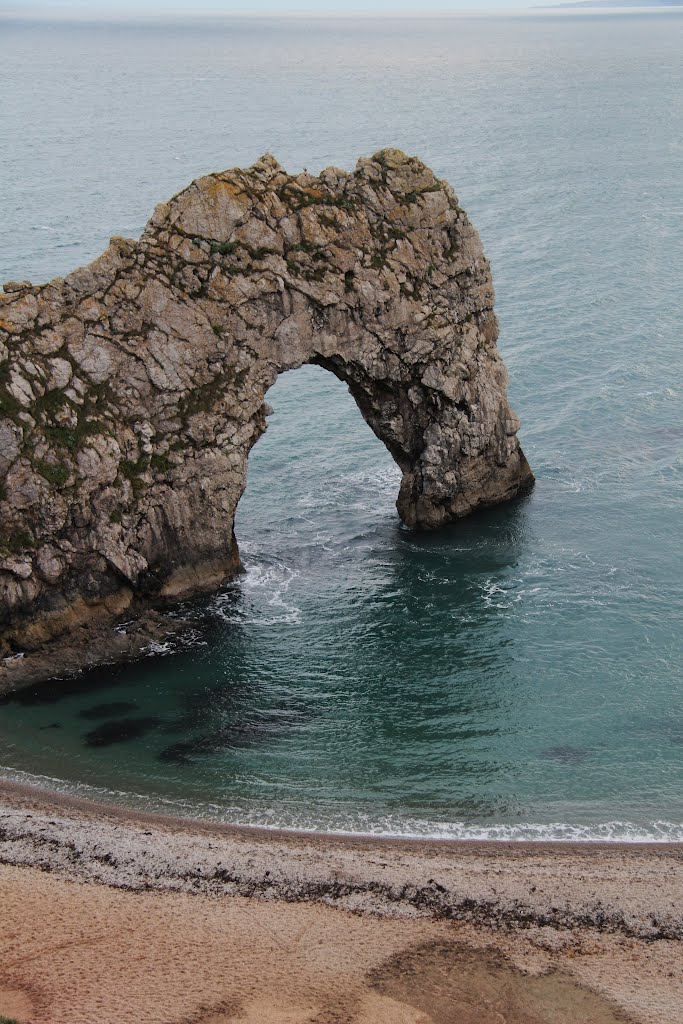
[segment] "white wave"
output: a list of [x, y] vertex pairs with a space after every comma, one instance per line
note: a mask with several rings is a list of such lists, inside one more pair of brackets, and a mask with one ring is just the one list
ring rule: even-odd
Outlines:
[[377, 816], [364, 812], [337, 811], [328, 808], [317, 816], [313, 809], [298, 812], [289, 807], [257, 807], [226, 805], [211, 801], [200, 801], [130, 792], [38, 774], [0, 765], [0, 778], [36, 787], [42, 790], [125, 806], [131, 809], [185, 817], [191, 820], [293, 832], [308, 832], [365, 837], [463, 841], [582, 843], [683, 843], [683, 822], [655, 819], [639, 822], [617, 819], [601, 822], [556, 822], [482, 823], [462, 821], [445, 822], [394, 815]]
[[479, 586], [482, 592], [482, 599], [485, 606], [490, 608], [505, 609], [523, 600], [526, 593], [532, 592], [519, 589], [524, 582], [521, 578], [508, 580], [503, 584], [493, 579], [489, 578], [482, 581]]
[[297, 501], [297, 506], [302, 509], [321, 511], [328, 508], [337, 508], [342, 504], [347, 505], [351, 511], [376, 513], [388, 507], [393, 508], [401, 476], [399, 468], [394, 465], [375, 470], [359, 470], [333, 477], [320, 485], [313, 491], [300, 495]]
[[166, 640], [162, 641], [152, 640], [146, 647], [143, 652], [146, 657], [164, 656], [177, 653], [181, 651], [203, 646], [208, 646], [207, 642], [199, 631], [195, 629], [191, 629], [180, 633], [169, 636]]
[[[262, 626], [269, 626], [279, 624], [299, 624], [303, 618], [300, 607], [287, 599], [287, 593], [292, 582], [301, 574], [281, 561], [274, 561], [270, 564], [254, 561], [226, 593], [218, 595], [211, 604], [212, 611], [225, 622]], [[235, 601], [235, 588], [242, 592], [242, 600]]]
[[145, 649], [145, 654], [147, 657], [162, 656], [173, 653], [176, 649], [174, 644], [169, 641], [162, 642], [152, 640]]

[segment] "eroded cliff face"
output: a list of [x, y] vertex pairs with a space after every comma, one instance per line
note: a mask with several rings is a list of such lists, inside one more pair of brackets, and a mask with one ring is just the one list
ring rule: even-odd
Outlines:
[[266, 427], [265, 393], [282, 371], [315, 362], [346, 381], [363, 415], [404, 472], [396, 508], [407, 526], [432, 527], [515, 496], [534, 480], [515, 436], [520, 423], [507, 405], [505, 369], [496, 348], [497, 331], [490, 271], [480, 241], [451, 189], [419, 161], [393, 149], [359, 161], [353, 174], [330, 167], [318, 176], [290, 176], [268, 155], [248, 170], [233, 170], [200, 179], [156, 210], [139, 241], [116, 238], [95, 262], [45, 286], [8, 283], [0, 297], [0, 633], [5, 650], [35, 647], [80, 622], [112, 617], [221, 584], [240, 567], [232, 524], [244, 488], [248, 453]]

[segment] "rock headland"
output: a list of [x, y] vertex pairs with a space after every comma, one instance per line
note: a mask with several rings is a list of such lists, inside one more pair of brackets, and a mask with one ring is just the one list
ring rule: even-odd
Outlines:
[[530, 487], [534, 479], [516, 438], [519, 422], [506, 401], [507, 373], [496, 347], [498, 332], [490, 270], [477, 235], [451, 188], [418, 160], [390, 148], [359, 161], [352, 173], [329, 167], [318, 176], [289, 176], [269, 154], [250, 167], [204, 176], [156, 209], [139, 240], [116, 238], [95, 262], [44, 285], [8, 281], [0, 300], [0, 673], [20, 682], [24, 669], [11, 656], [44, 650], [77, 628], [93, 628], [220, 585], [240, 570], [233, 525], [236, 507], [244, 488], [249, 451], [266, 428], [266, 392], [281, 372], [307, 364], [319, 364], [346, 382], [362, 414], [403, 471], [397, 510], [407, 526], [431, 528], [509, 499]]

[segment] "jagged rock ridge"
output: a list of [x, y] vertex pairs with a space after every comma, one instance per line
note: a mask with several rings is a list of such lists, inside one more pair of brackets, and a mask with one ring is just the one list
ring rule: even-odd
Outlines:
[[6, 649], [37, 646], [78, 623], [115, 616], [221, 584], [240, 568], [232, 521], [243, 490], [249, 451], [266, 427], [265, 394], [280, 372], [308, 363], [321, 365], [346, 382], [363, 415], [404, 473], [396, 508], [409, 527], [432, 527], [515, 496], [534, 480], [517, 441], [518, 420], [506, 404], [506, 371], [496, 348], [497, 328], [490, 271], [481, 243], [451, 188], [419, 161], [391, 148], [360, 160], [352, 174], [330, 167], [319, 175], [289, 176], [269, 154], [247, 170], [236, 169], [202, 178], [156, 209], [139, 242], [116, 237], [98, 260], [48, 284], [8, 283], [0, 297], [0, 631]]

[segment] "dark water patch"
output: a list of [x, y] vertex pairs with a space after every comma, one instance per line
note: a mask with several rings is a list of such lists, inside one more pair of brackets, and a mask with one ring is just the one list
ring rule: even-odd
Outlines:
[[[0, 707], [11, 705], [30, 706], [50, 705], [72, 698], [128, 686], [133, 672], [138, 686], [143, 686], [149, 680], [157, 677], [160, 667], [170, 661], [166, 653], [143, 652], [140, 656], [127, 661], [101, 665], [70, 676], [53, 678], [0, 695]], [[175, 671], [180, 673], [194, 670], [201, 648], [196, 645], [203, 641], [198, 631], [188, 631], [184, 646], [173, 647], [173, 662]]]
[[650, 431], [649, 437], [663, 442], [670, 441], [677, 441], [683, 439], [683, 425], [679, 424], [671, 424], [658, 427]]
[[[321, 710], [315, 703], [288, 689], [286, 693], [281, 692], [258, 675], [239, 649], [239, 643], [231, 643], [226, 653], [226, 628], [223, 622], [223, 632], [217, 631], [210, 665], [222, 664], [220, 660], [225, 656], [230, 671], [223, 676], [210, 678], [200, 673], [185, 686], [174, 690], [175, 703], [172, 714], [166, 716], [160, 731], [165, 735], [181, 737], [193, 746], [198, 742], [190, 737], [201, 737], [202, 748], [247, 747], [257, 742], [260, 734], [266, 735], [318, 718]], [[238, 637], [230, 636], [230, 641], [237, 641]]]
[[54, 722], [47, 724], [39, 727], [41, 731], [48, 730], [60, 729], [62, 727], [60, 722]]
[[162, 720], [155, 717], [142, 717], [140, 718], [112, 719], [104, 722], [84, 735], [84, 742], [87, 747], [104, 747], [119, 743], [126, 742], [140, 738], [158, 727]]
[[207, 733], [197, 735], [170, 745], [160, 752], [158, 756], [160, 761], [184, 764], [190, 764], [194, 758], [213, 754], [221, 750], [246, 749], [275, 742], [289, 733], [304, 717], [296, 714], [264, 714], [257, 719], [244, 723], [227, 725]]
[[187, 734], [188, 732], [187, 724], [184, 719], [181, 717], [163, 723], [160, 727], [160, 733], [165, 736], [169, 736]]
[[127, 684], [130, 677], [131, 663], [104, 666], [60, 679], [50, 679], [35, 685], [27, 686], [0, 696], [0, 707], [13, 704], [21, 706], [35, 706], [55, 704], [73, 697], [108, 689]]
[[87, 720], [110, 719], [115, 716], [127, 714], [138, 709], [138, 705], [132, 701], [115, 701], [100, 704], [82, 710], [77, 713], [79, 717]]
[[8, 706], [13, 704], [26, 707], [55, 704], [68, 698], [99, 688], [108, 688], [116, 685], [116, 681], [114, 669], [109, 667], [99, 673], [99, 683], [94, 673], [84, 673], [78, 676], [68, 677], [58, 680], [48, 680], [39, 684], [29, 686], [4, 694], [0, 698], [0, 707]]
[[570, 745], [559, 745], [548, 748], [541, 752], [541, 757], [555, 762], [556, 764], [570, 766], [576, 766], [584, 764], [592, 755], [592, 751], [587, 748], [583, 748]]

